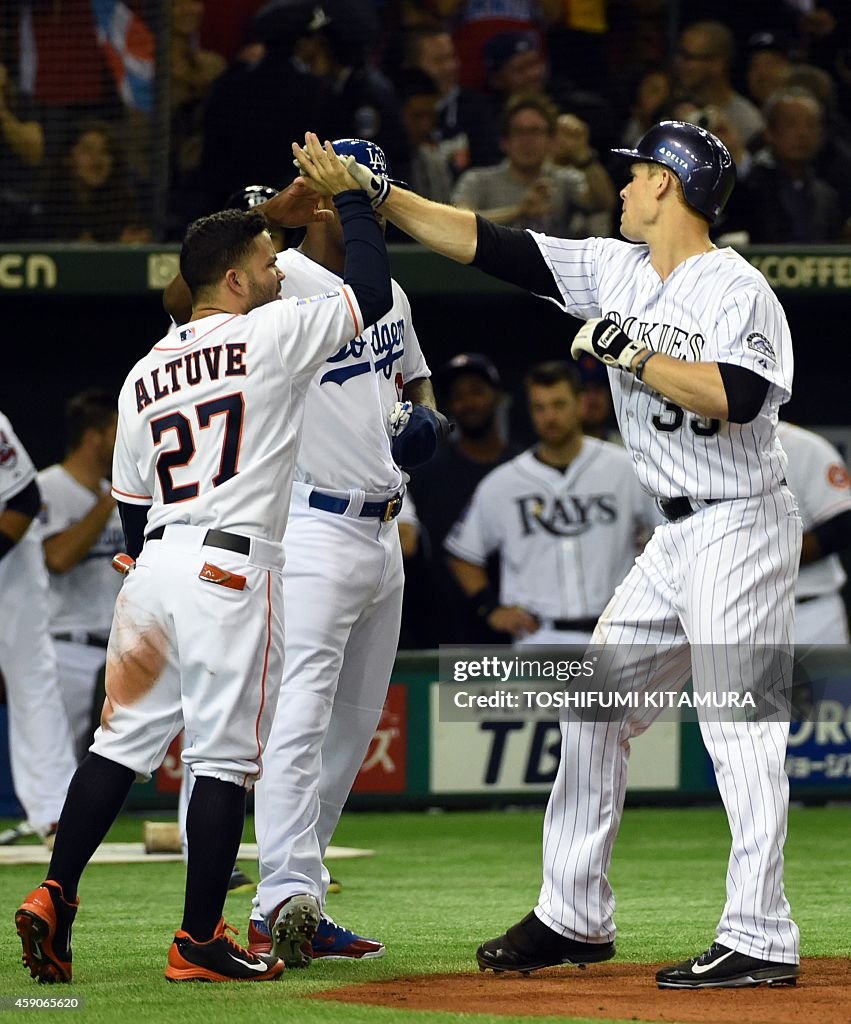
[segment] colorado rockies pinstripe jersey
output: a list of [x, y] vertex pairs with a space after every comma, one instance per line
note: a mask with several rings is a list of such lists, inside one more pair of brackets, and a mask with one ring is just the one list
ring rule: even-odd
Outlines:
[[619, 427], [642, 486], [657, 496], [704, 499], [737, 498], [763, 494], [775, 488], [785, 476], [786, 459], [775, 433], [779, 406], [790, 399], [793, 370], [792, 340], [781, 306], [762, 275], [732, 249], [713, 249], [683, 261], [663, 283], [650, 262], [648, 247], [605, 238], [574, 241], [533, 234], [558, 286], [563, 300], [550, 299], [570, 314], [585, 319], [602, 316], [616, 322], [627, 335], [652, 349], [689, 362], [721, 362], [743, 366], [769, 381], [769, 391], [757, 417], [745, 424], [706, 419], [687, 412], [619, 368], [608, 370]]
[[540, 462], [531, 449], [492, 471], [479, 485], [467, 510], [445, 540], [446, 549], [458, 558], [483, 567], [491, 554], [499, 552], [501, 569], [501, 604], [522, 606], [542, 619], [585, 619], [599, 615], [634, 562], [639, 535], [649, 533], [660, 520], [649, 497], [639, 487], [628, 455], [621, 447], [586, 436], [578, 454], [565, 472]]

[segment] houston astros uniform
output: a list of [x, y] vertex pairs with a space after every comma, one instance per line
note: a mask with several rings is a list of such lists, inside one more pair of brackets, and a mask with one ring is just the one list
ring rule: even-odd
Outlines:
[[[786, 422], [779, 422], [778, 435], [789, 460], [787, 472], [788, 483], [799, 504], [805, 533], [837, 515], [851, 509], [851, 479], [839, 453], [828, 441], [817, 434]], [[846, 578], [839, 555], [833, 554], [801, 567], [796, 590], [795, 623], [795, 639], [797, 644], [849, 644], [848, 616], [840, 593]]]
[[[265, 774], [256, 792], [256, 819], [261, 879], [252, 917], [257, 921], [290, 896], [308, 892], [324, 903], [329, 877], [321, 862], [381, 715], [398, 643], [403, 587], [403, 569], [396, 521], [399, 503], [387, 504], [404, 492], [404, 475], [392, 459], [386, 414], [401, 397], [403, 384], [430, 376], [413, 328], [408, 298], [393, 281], [393, 307], [380, 321], [333, 354], [314, 375], [308, 387], [287, 530], [285, 536], [284, 600], [287, 623], [281, 709], [274, 722], [265, 756]], [[339, 287], [339, 277], [294, 249], [279, 254], [278, 263], [286, 275], [281, 287], [284, 295]]]
[[243, 316], [220, 313], [195, 321], [166, 337], [131, 370], [119, 397], [119, 421], [113, 468], [113, 495], [123, 503], [148, 505], [145, 547], [119, 593], [108, 651], [106, 725], [96, 732], [92, 751], [147, 776], [161, 763], [170, 742], [185, 723], [188, 742], [182, 757], [193, 773], [251, 787], [261, 771], [261, 755], [276, 706], [283, 654], [282, 537], [286, 522], [304, 390], [317, 366], [364, 327], [354, 291], [338, 282], [336, 288], [309, 300], [272, 301]]
[[636, 554], [638, 537], [649, 533], [660, 519], [648, 496], [639, 487], [630, 459], [622, 447], [584, 436], [581, 449], [565, 472], [541, 462], [532, 448], [491, 472], [477, 487], [469, 507], [445, 540], [445, 548], [456, 557], [484, 568], [490, 555], [500, 555], [500, 605], [520, 606], [538, 618], [541, 627], [524, 641], [539, 644], [583, 643], [589, 640], [598, 617], [631, 567]]
[[[121, 578], [112, 568], [112, 557], [123, 548], [123, 534], [118, 510], [114, 509], [101, 535], [80, 563], [64, 574], [50, 573], [50, 629], [56, 650], [61, 691], [71, 726], [77, 756], [81, 757], [91, 741], [92, 704], [97, 674], [105, 662], [107, 644], [116, 598], [121, 586]], [[97, 501], [97, 496], [59, 463], [39, 472], [38, 480], [43, 501], [40, 518], [44, 540], [67, 529], [86, 515]], [[103, 488], [109, 487], [108, 481], [103, 481]]]
[[[730, 249], [713, 249], [683, 261], [663, 283], [650, 262], [647, 247], [608, 239], [573, 241], [534, 236], [560, 292], [556, 303], [577, 318], [606, 317], [651, 349], [689, 361], [719, 361], [746, 367], [770, 383], [759, 415], [746, 424], [702, 419], [682, 410], [627, 372], [609, 370], [618, 424], [639, 479], [645, 489], [665, 500], [673, 520], [659, 527], [602, 614], [592, 641], [636, 651], [620, 669], [619, 685], [651, 690], [680, 688], [691, 672], [697, 694], [722, 686], [759, 685], [757, 648], [792, 648], [794, 590], [801, 545], [801, 522], [794, 499], [785, 484], [786, 458], [776, 436], [778, 407], [790, 397], [793, 367], [791, 340], [783, 311], [761, 274]], [[732, 834], [726, 904], [717, 934], [719, 944], [760, 960], [793, 964], [799, 959], [799, 936], [781, 883], [789, 792], [784, 766], [788, 721], [744, 722], [710, 720], [701, 716], [701, 733], [712, 759]], [[582, 942], [605, 942], [614, 938], [614, 899], [608, 879], [609, 863], [622, 812], [630, 736], [640, 734], [660, 712], [646, 709], [620, 723], [579, 720], [569, 715], [564, 720], [561, 765], [548, 805], [544, 836], [544, 880], [535, 914], [553, 931]], [[657, 662], [654, 652], [661, 644], [667, 653]]]
[[[0, 593], [3, 597], [0, 618], [0, 669], [5, 677], [9, 720], [9, 743], [13, 786], [34, 831], [45, 834], [57, 823], [75, 766], [70, 729], [57, 678], [56, 656], [48, 631], [48, 576], [44, 561], [40, 528], [34, 520], [21, 539], [0, 561]], [[7, 418], [0, 412], [0, 512], [9, 500], [36, 478], [36, 471], [28, 454], [15, 435]]]

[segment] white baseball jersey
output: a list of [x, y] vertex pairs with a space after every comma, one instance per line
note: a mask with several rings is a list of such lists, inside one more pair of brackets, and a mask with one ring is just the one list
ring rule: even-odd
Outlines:
[[[805, 532], [851, 508], [851, 479], [839, 453], [828, 441], [817, 434], [782, 421], [778, 426], [778, 435], [789, 461], [787, 478], [790, 489], [797, 498]], [[839, 555], [834, 554], [800, 568], [796, 593], [798, 599], [834, 593], [844, 585], [846, 577]]]
[[448, 536], [444, 546], [453, 556], [483, 567], [492, 553], [500, 554], [500, 603], [520, 606], [542, 619], [585, 619], [598, 617], [634, 561], [639, 534], [649, 533], [659, 520], [649, 497], [641, 492], [628, 454], [620, 447], [586, 436], [579, 452], [565, 472], [541, 462], [530, 449], [489, 473], [478, 486], [467, 510]]
[[[328, 490], [346, 491], [356, 487], [372, 494], [393, 493], [403, 485], [402, 473], [392, 459], [386, 414], [400, 398], [404, 383], [431, 376], [411, 321], [410, 303], [402, 288], [393, 280], [393, 307], [382, 319], [334, 353], [316, 373], [308, 389], [301, 436], [296, 459], [295, 479]], [[285, 297], [314, 292], [317, 288], [340, 289], [341, 277], [311, 260], [296, 249], [279, 253], [277, 263], [285, 275], [280, 292]]]
[[225, 529], [278, 542], [284, 533], [291, 489], [301, 404], [309, 379], [322, 362], [364, 329], [363, 319], [353, 290], [339, 283], [331, 290], [308, 298], [273, 301], [244, 315], [216, 314], [190, 323], [163, 339], [132, 370], [120, 392], [118, 432], [113, 463], [113, 494], [119, 501], [150, 506], [146, 531], [175, 522]]
[[663, 283], [650, 262], [648, 247], [605, 238], [574, 241], [533, 234], [562, 294], [561, 309], [583, 319], [603, 316], [617, 323], [631, 339], [640, 341], [649, 348], [689, 362], [714, 361], [743, 366], [769, 381], [769, 390], [758, 417], [745, 424], [705, 419], [680, 408], [625, 371], [608, 370], [619, 428], [643, 487], [657, 496], [708, 499], [747, 497], [775, 490], [786, 473], [786, 460], [775, 433], [779, 407], [791, 397], [793, 362], [791, 336], [781, 307], [762, 274], [730, 248], [716, 249], [685, 259]]
[[[0, 618], [0, 665], [6, 684], [9, 724], [9, 745], [13, 785], [31, 826], [43, 834], [58, 820], [67, 787], [75, 768], [71, 734], [57, 679], [55, 652], [48, 633], [48, 583], [37, 519], [13, 548], [0, 561], [0, 591], [3, 603]], [[9, 501], [37, 476], [32, 460], [16, 436], [7, 418], [0, 412], [0, 513]]]
[[[108, 635], [112, 620], [115, 600], [121, 586], [121, 577], [111, 568], [112, 557], [124, 547], [124, 537], [117, 508], [111, 515], [98, 539], [83, 559], [65, 574], [50, 573], [50, 628], [53, 633], [83, 631]], [[98, 500], [96, 495], [72, 476], [61, 464], [56, 464], [38, 473], [38, 480], [42, 501], [40, 519], [44, 540], [66, 530], [86, 516]]]

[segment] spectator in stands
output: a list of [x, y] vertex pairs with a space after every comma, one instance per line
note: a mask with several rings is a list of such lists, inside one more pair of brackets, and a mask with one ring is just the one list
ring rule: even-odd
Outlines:
[[222, 55], [200, 48], [198, 40], [205, 6], [204, 0], [173, 0], [172, 9], [169, 70], [170, 74], [168, 95], [171, 115], [170, 134], [171, 141], [172, 183], [179, 182], [198, 167], [201, 155], [203, 116], [205, 102], [216, 79], [225, 71], [226, 63]]
[[5, 240], [23, 239], [29, 235], [33, 196], [30, 185], [35, 169], [41, 165], [44, 155], [44, 133], [41, 124], [36, 120], [19, 114], [7, 68], [0, 63], [0, 236]]
[[[431, 553], [432, 633], [427, 639], [427, 646], [436, 647], [440, 643], [475, 643], [504, 642], [506, 637], [492, 632], [473, 612], [447, 567], [443, 557], [443, 541], [469, 501], [478, 483], [491, 470], [519, 453], [521, 447], [506, 441], [499, 427], [499, 415], [505, 399], [497, 369], [488, 357], [477, 353], [464, 353], [455, 357], [442, 367], [436, 376], [436, 385], [440, 406], [455, 423], [454, 443], [446, 445], [429, 462], [414, 470], [410, 484], [422, 530], [422, 541]], [[492, 583], [496, 583], [496, 572], [492, 565]]]
[[401, 102], [403, 117], [408, 137], [410, 160], [402, 175], [416, 193], [441, 203], [448, 203], [451, 198], [454, 180], [447, 154], [436, 141], [437, 110], [440, 97], [437, 85], [429, 75], [415, 67], [400, 71], [395, 82], [396, 92]]
[[746, 78], [748, 93], [751, 100], [761, 109], [770, 95], [786, 84], [793, 66], [793, 62], [784, 41], [776, 34], [768, 32], [760, 32], [751, 37], [748, 43], [749, 53], [746, 70]]
[[437, 111], [436, 137], [441, 150], [447, 155], [454, 178], [472, 166], [489, 166], [499, 161], [498, 124], [492, 106], [482, 94], [459, 86], [459, 62], [451, 34], [443, 27], [414, 29], [408, 35], [406, 41], [406, 64], [425, 72], [436, 82], [440, 95]]
[[587, 189], [600, 206], [600, 211], [588, 215], [586, 227], [589, 234], [597, 236], [608, 236], [611, 232], [611, 214], [617, 203], [617, 194], [610, 175], [599, 159], [599, 154], [591, 147], [589, 126], [574, 114], [564, 113], [557, 118], [552, 155], [552, 161], [557, 167], [570, 168], [584, 176]]
[[502, 33], [531, 33], [538, 46], [542, 45], [547, 24], [560, 14], [563, 6], [562, 0], [505, 0], [498, 4], [484, 4], [475, 0], [432, 0], [432, 7], [438, 15], [451, 20], [454, 39], [461, 65], [461, 85], [471, 89], [482, 89], [486, 81], [486, 67], [483, 61], [483, 53], [492, 37]]
[[721, 22], [705, 21], [689, 25], [680, 35], [674, 66], [675, 76], [680, 90], [690, 95], [701, 106], [713, 105], [723, 111], [746, 145], [757, 139], [764, 126], [762, 115], [752, 103], [733, 88], [730, 77], [734, 48], [733, 34]]
[[291, 140], [303, 137], [305, 126], [309, 125], [323, 138], [334, 138], [322, 117], [324, 82], [293, 60], [294, 49], [299, 40], [319, 28], [321, 21], [314, 20], [314, 4], [297, 3], [276, 6], [259, 17], [252, 31], [264, 44], [263, 58], [256, 64], [236, 63], [216, 80], [207, 103], [204, 122], [202, 155], [197, 180], [198, 204], [191, 217], [221, 209], [229, 196], [249, 182], [262, 181], [280, 187], [292, 178]]
[[139, 242], [151, 240], [151, 231], [141, 223], [135, 196], [128, 180], [124, 162], [115, 141], [111, 127], [105, 122], [92, 121], [83, 123], [78, 130], [68, 134], [65, 149], [53, 166], [47, 180], [41, 205], [42, 222], [37, 230], [40, 237], [68, 241], [123, 242]]
[[740, 190], [740, 197], [731, 211], [731, 222], [746, 229], [752, 244], [781, 243], [808, 244], [840, 241], [845, 224], [841, 218], [837, 191], [815, 173], [814, 161], [823, 140], [823, 111], [820, 103], [810, 92], [791, 85], [780, 90], [770, 97], [764, 109], [766, 122], [765, 135], [766, 147], [755, 156], [754, 164]]
[[615, 143], [617, 136], [615, 120], [611, 106], [600, 94], [578, 86], [572, 80], [552, 75], [546, 53], [534, 32], [511, 32], [494, 36], [485, 47], [483, 56], [488, 72], [487, 85], [495, 109], [501, 113], [509, 99], [517, 94], [546, 96], [554, 102], [560, 111], [574, 113], [589, 124], [594, 145], [606, 151]]
[[558, 114], [552, 102], [543, 96], [518, 94], [507, 103], [503, 119], [502, 146], [506, 159], [495, 167], [469, 170], [460, 179], [453, 194], [453, 204], [478, 212], [499, 224], [532, 229], [566, 237], [582, 237], [587, 234], [584, 214], [611, 210], [614, 206], [610, 180], [584, 174], [596, 157], [590, 149], [585, 169], [558, 167], [551, 160]]
[[621, 132], [620, 145], [626, 148], [633, 148], [650, 127], [661, 119], [661, 112], [669, 101], [671, 94], [671, 76], [665, 69], [653, 68], [642, 73], [635, 88], [629, 119]]
[[324, 104], [321, 115], [329, 138], [357, 137], [373, 141], [383, 149], [391, 166], [404, 167], [409, 160], [409, 148], [400, 104], [389, 79], [370, 61], [370, 52], [380, 37], [381, 23], [371, 4], [365, 3], [354, 4], [347, 0], [325, 0], [318, 6], [324, 19], [318, 25], [314, 18], [310, 30], [297, 42], [294, 57], [324, 82]]

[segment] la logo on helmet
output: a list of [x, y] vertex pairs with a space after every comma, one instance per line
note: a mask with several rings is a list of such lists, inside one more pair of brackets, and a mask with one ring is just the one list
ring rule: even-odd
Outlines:
[[368, 144], [367, 149], [369, 162], [371, 167], [374, 172], [386, 175], [386, 159], [384, 154], [380, 148]]

